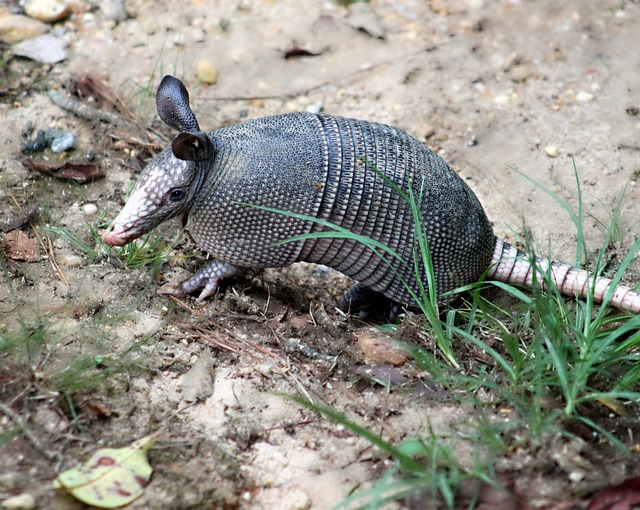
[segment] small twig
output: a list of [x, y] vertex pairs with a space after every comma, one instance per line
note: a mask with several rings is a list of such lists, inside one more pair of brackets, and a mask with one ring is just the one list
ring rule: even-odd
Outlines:
[[0, 403], [0, 410], [18, 426], [22, 432], [37, 450], [49, 460], [53, 460], [56, 458], [56, 454], [45, 449], [39, 440], [29, 428], [23, 422], [20, 416], [10, 408], [2, 403]]
[[93, 107], [72, 96], [63, 94], [54, 89], [49, 89], [48, 95], [52, 102], [58, 106], [84, 119], [92, 121], [100, 120], [114, 124], [119, 124], [130, 123], [129, 121], [109, 113]]
[[[238, 337], [229, 331], [225, 329], [225, 333], [237, 344], [243, 343], [249, 346], [253, 349], [263, 354], [276, 359], [281, 359], [273, 351], [258, 345], [250, 341]], [[179, 299], [174, 296], [170, 296], [175, 302], [206, 323], [213, 326], [220, 327], [220, 326], [195, 310]], [[191, 325], [192, 328], [202, 330], [203, 334], [208, 331], [199, 326]], [[244, 352], [251, 353], [251, 351], [244, 349], [239, 345], [237, 345], [237, 349], [242, 349]], [[219, 340], [215, 341], [219, 343]]]

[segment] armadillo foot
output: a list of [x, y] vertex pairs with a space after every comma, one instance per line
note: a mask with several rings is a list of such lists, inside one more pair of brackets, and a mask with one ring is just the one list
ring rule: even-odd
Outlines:
[[380, 293], [373, 290], [360, 283], [356, 283], [344, 293], [340, 307], [343, 311], [351, 313], [357, 313], [360, 319], [389, 314], [390, 307], [393, 303]]
[[200, 270], [190, 278], [179, 285], [171, 284], [165, 285], [159, 289], [159, 293], [181, 296], [189, 294], [199, 289], [203, 288], [196, 301], [201, 301], [215, 294], [219, 285], [220, 281], [226, 278], [240, 274], [246, 270], [246, 268], [240, 268], [227, 263], [216, 261], [213, 262]]

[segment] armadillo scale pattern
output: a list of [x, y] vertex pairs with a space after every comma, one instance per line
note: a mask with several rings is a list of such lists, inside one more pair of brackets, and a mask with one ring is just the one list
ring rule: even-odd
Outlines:
[[[533, 287], [534, 274], [538, 284], [545, 288], [544, 279], [541, 274], [535, 275], [536, 270], [543, 272], [549, 271], [558, 290], [565, 295], [573, 295], [584, 299], [593, 287], [593, 293], [594, 301], [600, 303], [605, 299], [613, 283], [611, 279], [600, 277], [594, 278], [593, 274], [583, 269], [575, 268], [568, 264], [554, 262], [550, 264], [546, 259], [536, 258], [533, 266], [531, 262], [531, 256], [496, 237], [493, 259], [487, 274], [487, 278], [511, 284]], [[611, 296], [610, 304], [615, 307], [634, 312], [640, 314], [640, 294], [629, 287], [618, 285]]]
[[[417, 248], [414, 219], [410, 206], [371, 166], [382, 172], [407, 193], [411, 183], [415, 197], [422, 197], [421, 211], [436, 273], [436, 284], [439, 294], [477, 279], [486, 267], [493, 249], [493, 232], [476, 197], [446, 163], [421, 143], [398, 129], [383, 125], [338, 117], [320, 116], [324, 128], [329, 154], [327, 187], [318, 217], [354, 232], [381, 242], [399, 255], [408, 265], [403, 265], [384, 252], [376, 254], [360, 243], [345, 239], [308, 241], [301, 254], [302, 259], [327, 265], [346, 274], [399, 303], [416, 306], [403, 280], [417, 293], [418, 286], [415, 280], [414, 253]], [[425, 270], [420, 266], [420, 277], [425, 282]], [[325, 230], [316, 224], [314, 231]], [[389, 262], [396, 270], [389, 269]]]
[[209, 136], [214, 143], [215, 155], [202, 188], [196, 197], [189, 215], [189, 230], [196, 242], [215, 258], [238, 267], [253, 268], [275, 267], [289, 265], [297, 260], [302, 246], [300, 242], [274, 246], [275, 243], [310, 231], [312, 222], [261, 210], [243, 204], [259, 205], [311, 216], [315, 216], [320, 206], [324, 176], [320, 124], [305, 116], [289, 117], [285, 115], [257, 119], [211, 132]]

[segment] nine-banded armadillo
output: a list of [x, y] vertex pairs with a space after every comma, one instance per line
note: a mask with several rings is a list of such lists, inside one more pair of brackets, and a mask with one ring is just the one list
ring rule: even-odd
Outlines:
[[[158, 224], [181, 213], [188, 213], [187, 227], [195, 241], [215, 259], [183, 284], [170, 286], [165, 292], [181, 296], [202, 288], [199, 301], [214, 294], [221, 280], [251, 268], [282, 267], [301, 260], [330, 266], [400, 305], [417, 306], [405, 284], [418, 292], [413, 259], [417, 248], [414, 217], [409, 204], [380, 176], [380, 171], [406, 192], [411, 190], [418, 199], [433, 266], [438, 300], [452, 299], [440, 295], [479, 279], [487, 271], [487, 279], [531, 286], [535, 270], [528, 256], [496, 237], [477, 197], [448, 164], [419, 141], [397, 128], [375, 123], [320, 114], [301, 112], [259, 118], [206, 133], [201, 131], [189, 104], [188, 92], [180, 80], [166, 75], [157, 91], [157, 109], [162, 121], [180, 132], [173, 141], [143, 172], [127, 202], [103, 240], [108, 245], [121, 246], [143, 235]], [[409, 263], [405, 266], [388, 254], [381, 256], [356, 240], [334, 237], [322, 237], [277, 244], [296, 235], [332, 229], [307, 217], [318, 218], [385, 244]], [[593, 282], [592, 274], [559, 262], [549, 265], [556, 284], [563, 294], [584, 296]], [[627, 287], [617, 286], [610, 304], [623, 309], [640, 313], [640, 295]], [[600, 278], [595, 282], [594, 299], [600, 303], [612, 284], [610, 279]], [[265, 206], [306, 216], [301, 218], [252, 207], [246, 204]], [[548, 263], [538, 258], [537, 265], [546, 271]], [[420, 276], [425, 281], [424, 267]]]

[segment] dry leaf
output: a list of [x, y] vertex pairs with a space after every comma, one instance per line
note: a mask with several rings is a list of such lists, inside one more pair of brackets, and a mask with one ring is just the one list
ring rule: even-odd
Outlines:
[[53, 487], [63, 489], [85, 503], [101, 508], [116, 508], [129, 504], [143, 494], [152, 473], [152, 469], [147, 460], [147, 453], [151, 447], [161, 435], [161, 430], [134, 442], [128, 447], [113, 449], [108, 448], [99, 450], [82, 466], [63, 472], [54, 480]]
[[23, 232], [19, 230], [13, 230], [5, 235], [3, 242], [5, 251], [8, 258], [15, 261], [34, 262], [38, 261], [40, 257], [36, 242], [30, 238]]
[[37, 162], [28, 158], [24, 158], [20, 160], [27, 169], [49, 175], [62, 180], [73, 180], [80, 183], [87, 183], [104, 178], [105, 174], [99, 164], [89, 164], [65, 162], [49, 163]]
[[640, 477], [634, 477], [618, 485], [604, 488], [599, 490], [594, 496], [586, 510], [632, 510], [640, 506]]

